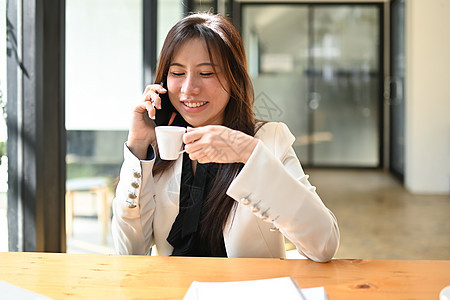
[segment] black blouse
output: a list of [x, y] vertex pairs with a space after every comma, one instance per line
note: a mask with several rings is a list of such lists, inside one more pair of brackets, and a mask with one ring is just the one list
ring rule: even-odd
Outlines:
[[220, 252], [213, 255], [208, 245], [207, 241], [201, 239], [200, 234], [201, 224], [201, 220], [206, 213], [204, 202], [211, 189], [218, 170], [218, 164], [214, 163], [202, 164], [197, 164], [196, 171], [194, 175], [191, 161], [188, 154], [184, 152], [183, 157], [179, 210], [179, 213], [173, 224], [167, 240], [174, 248], [172, 256], [200, 256], [207, 257], [212, 256], [227, 257], [225, 246], [222, 233]]

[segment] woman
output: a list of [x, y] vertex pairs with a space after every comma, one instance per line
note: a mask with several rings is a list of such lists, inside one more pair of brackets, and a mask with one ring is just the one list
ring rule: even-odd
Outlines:
[[[148, 254], [154, 244], [159, 255], [246, 257], [285, 257], [283, 235], [295, 245], [299, 253], [315, 261], [328, 262], [338, 250], [339, 231], [335, 217], [324, 205], [305, 174], [292, 148], [294, 138], [284, 123], [256, 122], [253, 111], [253, 88], [248, 74], [245, 54], [239, 32], [225, 17], [209, 14], [195, 14], [182, 19], [169, 31], [162, 49], [155, 81], [164, 83], [147, 86], [142, 102], [134, 108], [133, 120], [124, 149], [124, 160], [114, 201], [113, 236], [116, 249], [121, 254]], [[153, 119], [162, 107], [167, 108], [172, 103], [174, 110], [168, 124], [187, 126], [187, 131], [183, 137], [186, 152], [174, 161], [162, 161], [158, 155]]]

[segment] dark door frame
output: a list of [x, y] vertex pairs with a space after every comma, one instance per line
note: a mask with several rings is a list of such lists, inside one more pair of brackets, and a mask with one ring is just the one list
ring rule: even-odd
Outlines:
[[[404, 0], [393, 0], [390, 4], [390, 45], [389, 49], [390, 53], [390, 75], [389, 79], [386, 83], [387, 93], [386, 97], [389, 105], [389, 118], [390, 122], [389, 133], [389, 171], [402, 182], [404, 181], [404, 147], [399, 146], [399, 142], [398, 139], [400, 134], [404, 141], [404, 125], [405, 93], [404, 78], [398, 78], [395, 68], [397, 58], [395, 53], [400, 43], [404, 43], [397, 34], [396, 25], [398, 20], [398, 16], [394, 14], [399, 5], [404, 5]], [[400, 114], [400, 119], [403, 123], [399, 124], [397, 119]], [[399, 163], [396, 159], [402, 159], [403, 163]], [[398, 99], [399, 93], [401, 93], [402, 99]]]
[[8, 164], [8, 206], [7, 210], [9, 251], [31, 251], [64, 252], [66, 247], [65, 230], [65, 151], [66, 147], [65, 128], [65, 1], [53, 0], [31, 0], [27, 1], [7, 1], [7, 78], [8, 92], [7, 96]]

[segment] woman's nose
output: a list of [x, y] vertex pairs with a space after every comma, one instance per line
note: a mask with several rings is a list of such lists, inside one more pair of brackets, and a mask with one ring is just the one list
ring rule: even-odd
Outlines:
[[200, 83], [197, 77], [189, 74], [185, 79], [182, 85], [182, 87], [181, 92], [185, 94], [198, 94], [200, 90]]

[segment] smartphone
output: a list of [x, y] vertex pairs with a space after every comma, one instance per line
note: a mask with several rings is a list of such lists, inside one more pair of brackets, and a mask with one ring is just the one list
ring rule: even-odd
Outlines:
[[[156, 126], [167, 126], [174, 111], [176, 114], [174, 121], [169, 125], [174, 126], [181, 126], [185, 127], [190, 126], [182, 117], [179, 113], [174, 107], [171, 102], [168, 95], [168, 91], [163, 94], [159, 94], [161, 101], [161, 109], [156, 109], [155, 122]], [[167, 84], [164, 80], [161, 84], [167, 90]]]

